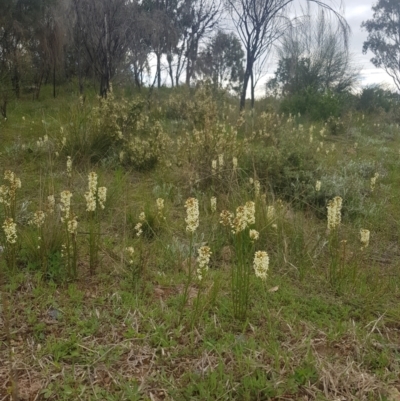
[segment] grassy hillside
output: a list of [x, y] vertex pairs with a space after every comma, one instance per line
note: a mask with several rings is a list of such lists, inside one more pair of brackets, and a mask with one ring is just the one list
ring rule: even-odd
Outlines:
[[339, 119], [311, 123], [302, 116], [279, 115], [267, 101], [258, 102], [255, 113], [240, 114], [234, 101], [205, 87], [196, 91], [156, 92], [139, 97], [110, 95], [106, 101], [67, 93], [54, 100], [44, 92], [42, 101], [21, 100], [9, 105], [7, 120], [0, 120], [0, 153], [1, 177], [0, 198], [1, 243], [0, 400], [391, 400], [400, 400], [400, 311], [399, 302], [400, 130], [393, 116], [382, 112], [368, 115], [352, 112]]

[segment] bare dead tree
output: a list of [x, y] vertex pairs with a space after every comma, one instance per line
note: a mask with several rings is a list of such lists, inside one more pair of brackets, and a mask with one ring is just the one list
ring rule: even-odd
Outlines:
[[67, 4], [60, 1], [57, 6], [51, 5], [44, 7], [42, 17], [38, 23], [30, 42], [32, 53], [36, 55], [37, 70], [36, 74], [34, 96], [38, 99], [43, 79], [45, 75], [52, 75], [53, 97], [56, 97], [56, 71], [63, 63], [65, 45], [68, 39], [67, 32], [66, 12]]
[[129, 20], [127, 17], [129, 3], [124, 0], [73, 0], [76, 21], [79, 21], [79, 38], [84, 49], [83, 55], [86, 59], [93, 67], [96, 75], [100, 82], [100, 95], [105, 97], [110, 88], [110, 82], [116, 71], [125, 58], [129, 42]]
[[276, 77], [270, 81], [270, 87], [273, 87], [274, 82], [279, 85], [282, 93], [293, 93], [311, 87], [319, 91], [332, 90], [336, 92], [341, 92], [350, 88], [355, 84], [358, 76], [358, 70], [353, 66], [349, 50], [344, 39], [340, 32], [340, 26], [336, 25], [328, 18], [324, 10], [320, 10], [319, 15], [311, 17], [309, 13], [298, 20], [296, 26], [289, 26], [285, 33], [282, 37], [278, 48], [279, 64]]
[[[244, 109], [248, 84], [252, 76], [255, 63], [259, 58], [263, 56], [268, 49], [277, 39], [280, 35], [283, 27], [282, 23], [285, 13], [294, 0], [226, 0], [228, 10], [245, 49], [246, 55], [246, 63], [243, 86], [240, 99], [240, 108]], [[350, 28], [342, 15], [330, 6], [326, 2], [318, 0], [306, 0], [332, 12], [339, 20], [342, 30], [343, 35], [347, 38]]]

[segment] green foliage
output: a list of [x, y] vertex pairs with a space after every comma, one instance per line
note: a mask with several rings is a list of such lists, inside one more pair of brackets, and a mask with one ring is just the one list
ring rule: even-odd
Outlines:
[[310, 186], [314, 185], [315, 172], [317, 165], [316, 159], [308, 154], [307, 150], [302, 148], [296, 150], [284, 148], [284, 150], [272, 146], [265, 149], [255, 149], [252, 155], [252, 159], [248, 159], [244, 167], [250, 173], [254, 168], [260, 181], [273, 190], [275, 194], [284, 199], [304, 207], [305, 203], [304, 195], [309, 193]]
[[[199, 88], [190, 93], [181, 91], [180, 106], [192, 102], [184, 117], [176, 123], [167, 117], [169, 100], [161, 99], [149, 109], [139, 100], [112, 98], [99, 102], [87, 98], [83, 105], [70, 113], [66, 99], [56, 99], [57, 112], [47, 107], [47, 102], [17, 102], [7, 122], [0, 122], [4, 141], [0, 161], [22, 179], [14, 209], [18, 240], [15, 273], [8, 273], [3, 259], [0, 264], [1, 317], [4, 330], [0, 357], [10, 368], [23, 361], [30, 369], [18, 369], [15, 379], [21, 390], [20, 398], [107, 400], [187, 399], [258, 400], [287, 398], [300, 399], [312, 389], [314, 399], [382, 399], [400, 373], [400, 365], [396, 353], [396, 332], [400, 315], [398, 277], [399, 197], [398, 193], [400, 132], [389, 113], [355, 113], [310, 124], [303, 115], [276, 115], [270, 102], [260, 102], [253, 113], [238, 114], [227, 98], [213, 97], [213, 90]], [[132, 164], [120, 165], [118, 152], [126, 150], [128, 138], [148, 139], [147, 135], [163, 131], [171, 140], [153, 170], [132, 171]], [[87, 174], [95, 170], [108, 190], [105, 208], [93, 233], [101, 235], [95, 274], [89, 278], [90, 248], [87, 240], [90, 222], [83, 196], [87, 189]], [[80, 118], [94, 137], [104, 130], [112, 140], [111, 151], [90, 162], [76, 152], [70, 178], [65, 172], [65, 161], [74, 140], [70, 132]], [[59, 206], [60, 192], [68, 188], [73, 194], [73, 213], [77, 220], [77, 276], [68, 278], [61, 250], [65, 239]], [[234, 239], [232, 234], [233, 226], [220, 224], [222, 210], [231, 210], [252, 200], [255, 204], [255, 220]], [[239, 289], [249, 291], [246, 320], [232, 320], [232, 274], [238, 273], [238, 263], [245, 273], [235, 275]], [[342, 221], [333, 239], [326, 230], [326, 202], [336, 196], [343, 197]], [[190, 196], [199, 200], [199, 224], [191, 239], [185, 229], [185, 199]], [[264, 282], [254, 275], [253, 257], [256, 250], [267, 250], [271, 262]], [[210, 267], [202, 281], [197, 280], [197, 251], [202, 245], [211, 249]], [[28, 224], [37, 208], [47, 212], [43, 227]], [[10, 397], [12, 372], [3, 371], [6, 385], [0, 388], [0, 397]], [[370, 245], [360, 250], [360, 228], [371, 230]], [[46, 194], [55, 194], [54, 215], [45, 207]], [[165, 213], [160, 217], [156, 199], [165, 199]], [[31, 146], [44, 134], [49, 135], [43, 146]], [[249, 239], [250, 226], [259, 232], [259, 239]], [[216, 196], [216, 210], [211, 209], [210, 196]], [[140, 237], [135, 225], [142, 222]], [[101, 114], [113, 114], [108, 120]], [[365, 386], [367, 376], [372, 386]], [[42, 263], [47, 260], [45, 275]], [[40, 249], [46, 249], [45, 260]], [[216, 160], [215, 173], [211, 161]]]
[[372, 19], [363, 22], [361, 26], [367, 30], [368, 34], [367, 41], [364, 42], [363, 49], [363, 54], [370, 50], [375, 56], [370, 61], [378, 68], [383, 68], [393, 80], [398, 89], [400, 90], [400, 66], [399, 62], [400, 56], [400, 50], [398, 44], [398, 38], [400, 34], [400, 3], [396, 0], [379, 0], [372, 8], [374, 13]]
[[132, 167], [139, 171], [151, 170], [162, 160], [166, 149], [170, 144], [170, 140], [163, 130], [162, 126], [158, 120], [152, 119], [144, 112], [144, 100], [134, 99], [129, 101], [125, 98], [117, 99], [111, 90], [106, 99], [99, 99], [99, 105], [93, 109], [86, 107], [84, 99], [80, 98], [79, 103], [75, 107], [72, 120], [68, 125], [63, 127], [60, 140], [63, 153], [71, 157], [78, 162], [90, 161], [90, 163], [97, 163], [101, 161], [108, 164], [112, 161], [115, 166], [121, 163], [127, 167]]
[[338, 93], [349, 91], [356, 81], [357, 73], [352, 66], [347, 44], [348, 33], [339, 22], [335, 25], [326, 16], [325, 11], [320, 11], [316, 17], [308, 15], [301, 18], [297, 21], [295, 26], [288, 26], [282, 36], [278, 50], [279, 60], [275, 76], [267, 84], [267, 89], [285, 96], [305, 93], [309, 91], [323, 93], [329, 92]]
[[282, 100], [280, 107], [281, 111], [287, 114], [299, 114], [307, 116], [314, 121], [325, 120], [332, 116], [335, 117], [339, 117], [345, 109], [345, 105], [342, 101], [342, 97], [329, 91], [327, 92], [323, 92], [317, 91], [311, 87], [310, 87], [286, 97]]
[[318, 373], [316, 368], [314, 364], [305, 361], [303, 364], [296, 369], [293, 375], [294, 382], [301, 386], [306, 385], [309, 383], [311, 384], [315, 384], [317, 382], [318, 378]]
[[243, 68], [244, 54], [240, 42], [233, 32], [229, 34], [219, 30], [211, 40], [208, 45], [200, 55], [197, 61], [197, 69], [206, 77], [210, 77], [216, 88], [225, 87], [239, 92], [243, 79]]
[[378, 112], [381, 110], [388, 113], [391, 109], [398, 107], [399, 99], [397, 95], [390, 91], [378, 86], [369, 86], [364, 88], [358, 97], [356, 106], [358, 110], [369, 114]]

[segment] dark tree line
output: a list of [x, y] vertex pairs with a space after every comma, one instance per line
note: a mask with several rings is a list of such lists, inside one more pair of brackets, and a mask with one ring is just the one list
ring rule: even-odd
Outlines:
[[21, 81], [28, 82], [38, 96], [41, 84], [52, 79], [55, 89], [56, 79], [78, 78], [80, 91], [84, 91], [84, 83], [87, 78], [96, 78], [101, 96], [106, 95], [113, 77], [118, 73], [130, 75], [137, 86], [141, 87], [145, 82], [146, 75], [150, 75], [150, 67], [152, 60], [156, 59], [156, 83], [159, 88], [162, 83], [162, 72], [167, 71], [172, 86], [183, 83], [190, 84], [197, 72], [197, 62], [201, 47], [211, 38], [213, 30], [217, 27], [222, 9], [222, 4], [216, 0], [4, 0], [0, 0], [0, 90], [10, 89], [19, 98], [21, 87]]
[[[116, 75], [130, 79], [139, 88], [145, 85], [161, 86], [164, 82], [170, 86], [190, 85], [194, 79], [208, 78], [217, 86], [227, 87], [240, 93], [240, 105], [244, 107], [248, 86], [254, 102], [254, 90], [257, 82], [256, 69], [261, 67], [271, 47], [287, 28], [289, 20], [287, 14], [288, 8], [295, 0], [0, 0], [0, 93], [14, 93], [18, 98], [22, 86], [31, 88], [37, 97], [42, 83], [52, 83], [55, 97], [57, 82], [74, 78], [78, 80], [80, 93], [84, 90], [85, 82], [97, 82], [100, 95], [105, 96], [110, 87], [110, 83]], [[329, 0], [305, 0], [305, 3], [314, 3], [332, 13], [339, 20], [340, 32], [347, 41], [348, 27], [343, 17], [329, 5]], [[237, 31], [228, 33], [221, 30], [220, 22], [223, 15], [230, 18]]]

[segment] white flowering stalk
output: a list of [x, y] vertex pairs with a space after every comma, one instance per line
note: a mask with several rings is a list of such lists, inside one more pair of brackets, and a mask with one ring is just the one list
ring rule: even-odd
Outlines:
[[361, 250], [363, 250], [369, 246], [370, 236], [370, 231], [366, 229], [361, 229], [360, 232], [360, 241], [362, 245]]
[[89, 259], [90, 273], [92, 276], [99, 261], [98, 259], [99, 243], [101, 233], [100, 232], [100, 225], [99, 214], [96, 212], [98, 204], [102, 211], [105, 207], [107, 192], [107, 187], [98, 187], [98, 176], [96, 172], [90, 172], [88, 175], [88, 191], [84, 194], [86, 202], [86, 211], [90, 213], [89, 218]]
[[260, 196], [263, 206], [264, 205], [265, 207], [267, 199], [267, 198], [265, 193]]
[[255, 198], [258, 199], [260, 195], [260, 182], [258, 180], [254, 180], [254, 184]]
[[70, 234], [76, 235], [77, 231], [78, 223], [76, 219], [76, 215], [67, 222], [67, 229]]
[[346, 240], [340, 241], [339, 235], [338, 233], [341, 222], [342, 197], [337, 196], [330, 200], [327, 205], [327, 219], [329, 254], [329, 266], [327, 272], [327, 277], [331, 285], [339, 285], [341, 281], [340, 277], [344, 271], [344, 267], [346, 248]]
[[84, 195], [86, 202], [86, 211], [89, 212], [94, 212], [96, 209], [96, 200], [95, 195], [91, 192], [86, 192]]
[[6, 242], [9, 244], [15, 244], [17, 240], [17, 236], [16, 225], [12, 218], [8, 218], [4, 221], [3, 226], [2, 225], [6, 238]]
[[212, 174], [215, 175], [217, 170], [217, 160], [212, 160], [211, 166], [212, 170]]
[[15, 272], [16, 266], [16, 253], [17, 233], [16, 224], [12, 218], [8, 216], [5, 220], [2, 226], [6, 239], [3, 250], [4, 254], [4, 258], [8, 267], [11, 271]]
[[140, 237], [143, 232], [142, 227], [142, 223], [140, 222], [136, 224], [134, 228], [137, 232], [137, 237]]
[[251, 229], [250, 228], [249, 235], [251, 240], [254, 241], [259, 239], [259, 232], [257, 230]]
[[164, 206], [164, 199], [162, 198], [157, 198], [156, 203], [157, 207], [158, 215], [160, 218], [163, 218]]
[[203, 246], [198, 249], [198, 254], [197, 261], [198, 265], [197, 272], [197, 279], [201, 281], [206, 273], [208, 271], [210, 258], [212, 253], [209, 247], [207, 246]]
[[[236, 215], [233, 219], [231, 223], [232, 231], [235, 235], [245, 230], [249, 226], [255, 223], [255, 204], [253, 201], [249, 201], [243, 206], [237, 207], [236, 211]], [[221, 215], [222, 218], [222, 212]]]
[[71, 178], [72, 176], [72, 160], [70, 156], [67, 156], [66, 169], [66, 173], [68, 178]]
[[236, 210], [236, 215], [233, 220], [232, 223], [232, 231], [235, 235], [236, 234], [245, 230], [247, 226], [247, 221], [246, 217], [245, 208], [244, 206], [238, 206]]
[[86, 211], [90, 212], [94, 212], [96, 209], [96, 204], [97, 182], [97, 174], [94, 172], [90, 172], [88, 176], [88, 188], [89, 190], [84, 195], [86, 202]]
[[219, 169], [221, 169], [224, 165], [224, 156], [223, 154], [219, 154], [218, 157], [218, 161]]
[[188, 299], [189, 292], [189, 288], [192, 280], [192, 259], [193, 239], [193, 235], [199, 225], [199, 213], [198, 200], [195, 198], [188, 198], [185, 203], [185, 205], [187, 216], [185, 220], [186, 224], [187, 224], [186, 229], [187, 232], [190, 233], [190, 239], [188, 261], [188, 274], [186, 283], [183, 294], [180, 315], [179, 321], [182, 318], [183, 314], [184, 307]]
[[47, 198], [46, 206], [46, 210], [48, 214], [53, 214], [55, 209], [55, 196], [53, 195], [49, 195]]
[[217, 206], [217, 198], [214, 196], [212, 196], [210, 201], [211, 205], [211, 212], [214, 213], [216, 212]]
[[341, 221], [341, 217], [342, 199], [340, 196], [336, 196], [336, 197], [329, 201], [327, 207], [327, 222], [328, 230], [333, 230], [337, 229], [340, 225]]
[[128, 263], [129, 265], [133, 265], [134, 261], [133, 259], [134, 253], [134, 249], [131, 245], [130, 247], [126, 247], [125, 250], [128, 256]]
[[238, 161], [237, 157], [233, 157], [232, 162], [234, 172], [235, 171], [237, 170], [238, 165]]
[[261, 280], [265, 281], [267, 277], [267, 274], [269, 266], [269, 257], [266, 251], [258, 251], [255, 253], [253, 265], [255, 272], [256, 276], [260, 278]]
[[245, 205], [245, 212], [247, 224], [250, 225], [255, 224], [255, 203], [252, 201], [247, 201]]
[[0, 203], [5, 203], [3, 204], [9, 205], [9, 187], [5, 185], [1, 185], [0, 188]]
[[65, 215], [61, 216], [61, 221], [64, 222], [68, 220], [70, 216], [70, 203], [72, 195], [71, 191], [66, 190], [61, 192], [60, 207], [61, 212]]
[[14, 219], [16, 218], [16, 191], [21, 188], [21, 180], [10, 170], [6, 170], [4, 174], [4, 179], [9, 182], [9, 186], [5, 185], [0, 186], [0, 201], [4, 206], [5, 211], [5, 215]]
[[371, 176], [370, 182], [370, 186], [371, 192], [373, 192], [375, 188], [377, 178], [379, 178], [379, 173], [376, 172], [372, 178]]
[[317, 180], [315, 186], [315, 191], [318, 192], [321, 190], [321, 181], [319, 180]]
[[107, 188], [105, 187], [99, 187], [97, 193], [98, 202], [101, 209], [103, 210], [105, 209], [105, 205], [107, 194]]
[[10, 182], [10, 190], [13, 191], [14, 191], [21, 188], [21, 181], [12, 171], [8, 170], [6, 170], [4, 174], [4, 179]]
[[276, 211], [274, 206], [272, 205], [268, 206], [267, 207], [267, 218], [269, 222], [270, 222], [274, 220], [276, 216]]
[[233, 240], [235, 249], [235, 260], [232, 266], [232, 297], [234, 313], [235, 318], [243, 320], [246, 316], [248, 305], [250, 282], [250, 278], [248, 264], [254, 248], [254, 243], [259, 237], [259, 232], [254, 229], [250, 229], [251, 225], [255, 224], [255, 202], [249, 200], [246, 204], [237, 207], [235, 217], [229, 211], [223, 211], [220, 216], [220, 221], [224, 226], [228, 226], [229, 222], [234, 236]]
[[90, 172], [88, 178], [88, 182], [89, 192], [96, 194], [97, 190], [97, 182], [98, 178], [96, 173], [94, 172]]
[[41, 228], [44, 223], [45, 219], [45, 213], [42, 211], [40, 210], [35, 212], [32, 218], [28, 223], [29, 225], [33, 225], [37, 227], [37, 228]]
[[220, 214], [220, 224], [221, 224], [226, 227], [231, 227], [233, 223], [234, 214], [227, 210], [223, 210]]
[[187, 224], [186, 229], [186, 231], [190, 233], [194, 233], [198, 227], [199, 225], [199, 213], [198, 200], [195, 198], [189, 198], [185, 203], [185, 207], [187, 212], [187, 216], [185, 220], [186, 224]]
[[44, 274], [46, 271], [45, 250], [43, 250], [40, 244], [42, 240], [43, 234], [43, 229], [42, 227], [45, 221], [45, 216], [46, 216], [44, 212], [40, 210], [39, 210], [34, 213], [32, 219], [27, 223], [30, 225], [36, 226], [38, 230], [38, 243], [37, 248], [39, 251], [39, 255], [41, 260], [41, 264], [44, 270]]
[[146, 220], [146, 216], [144, 212], [141, 212], [139, 215], [139, 221], [141, 222], [145, 222]]
[[[77, 245], [76, 238], [77, 226], [78, 224], [75, 216], [71, 213], [71, 203], [72, 193], [67, 190], [61, 192], [60, 209], [62, 213], [61, 220], [65, 224], [66, 239], [66, 243], [63, 249], [63, 256], [65, 260], [68, 275], [72, 278], [76, 278], [77, 272]], [[52, 196], [49, 196], [50, 202], [52, 202]]]

